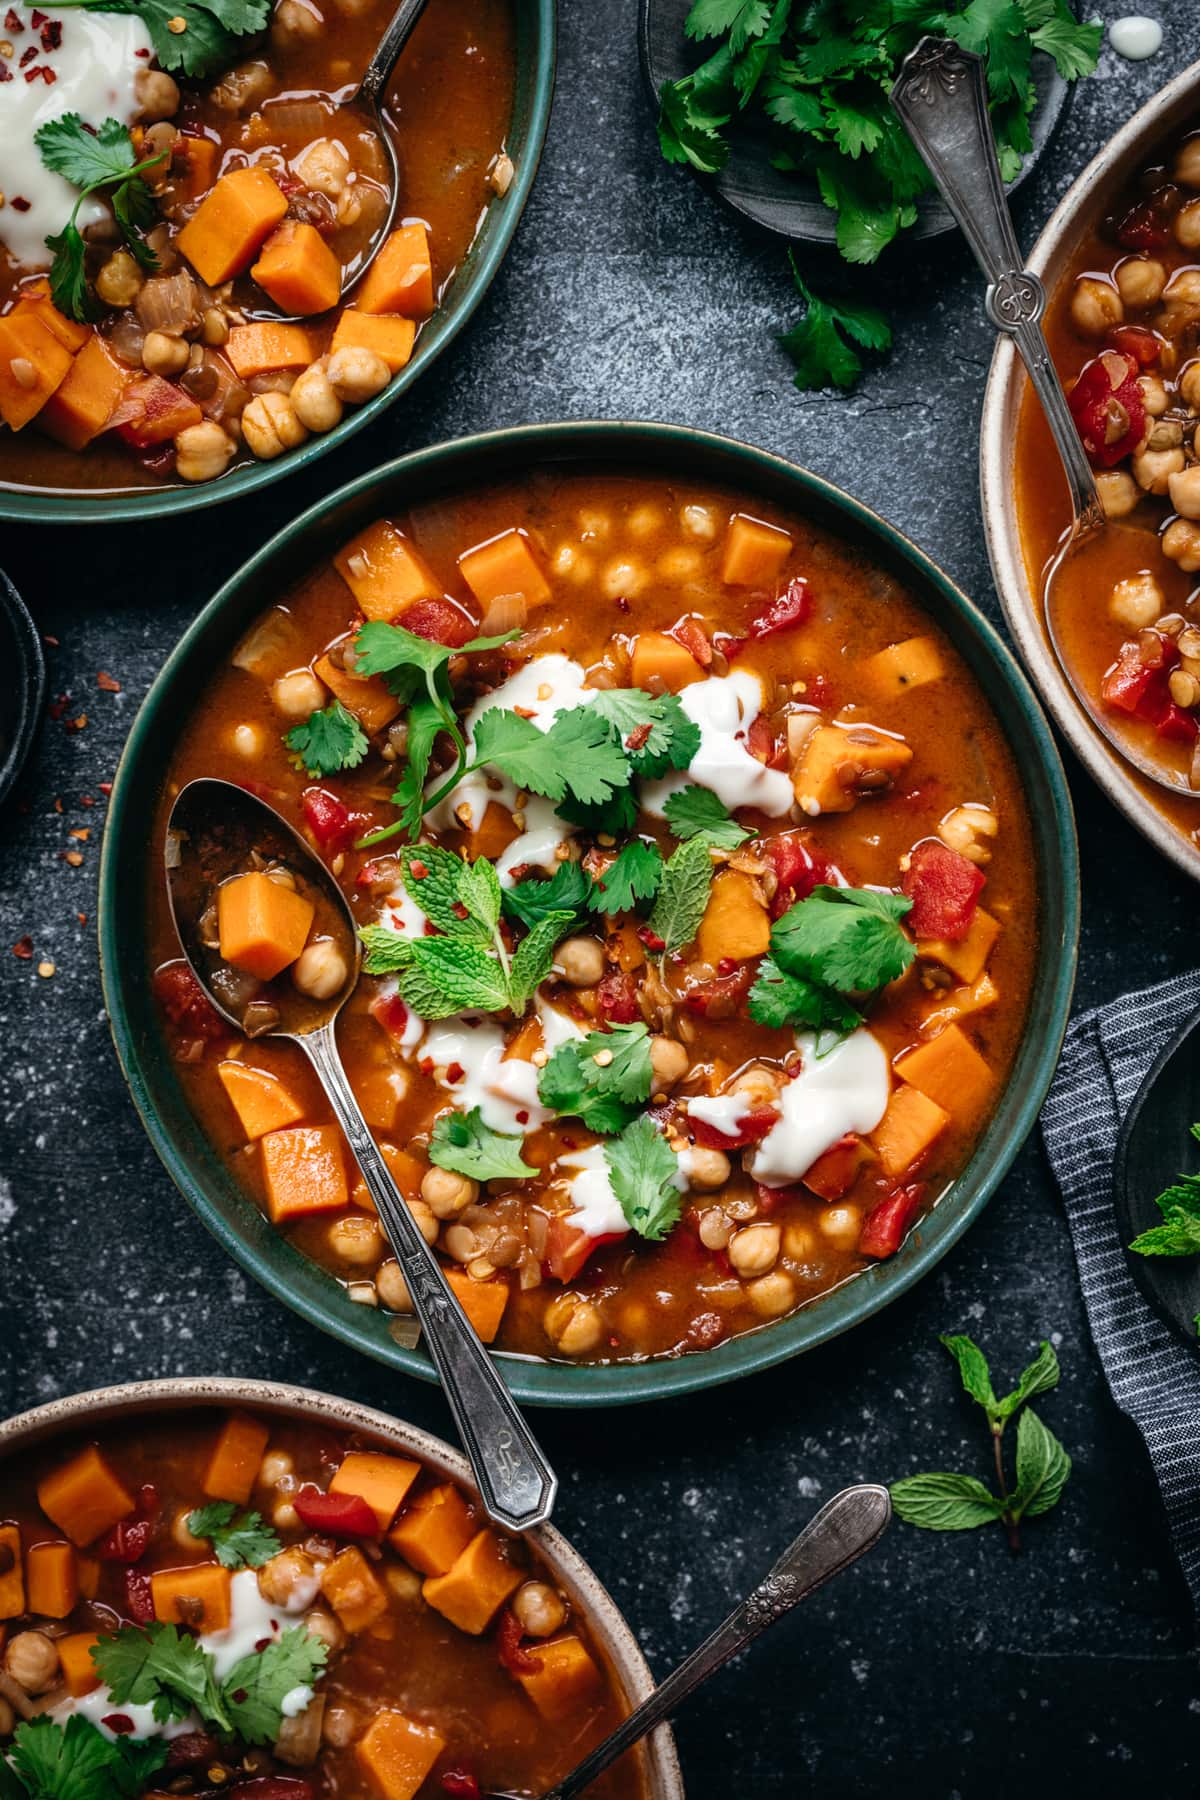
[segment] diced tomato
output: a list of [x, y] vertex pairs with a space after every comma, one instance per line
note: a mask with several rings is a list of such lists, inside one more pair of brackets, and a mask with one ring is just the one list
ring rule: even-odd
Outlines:
[[745, 634], [750, 640], [758, 641], [784, 630], [795, 628], [807, 619], [811, 610], [811, 597], [807, 581], [803, 576], [793, 578], [768, 606], [749, 623]]
[[975, 914], [979, 894], [987, 880], [978, 866], [936, 839], [926, 839], [913, 848], [908, 869], [902, 874], [901, 889], [914, 903], [904, 922], [916, 937], [952, 941], [965, 938]]
[[1101, 696], [1106, 705], [1157, 725], [1171, 704], [1168, 682], [1169, 672], [1179, 660], [1180, 653], [1174, 640], [1159, 633], [1145, 632], [1137, 639], [1123, 642], [1116, 660], [1106, 672], [1101, 684]]
[[147, 1485], [140, 1490], [138, 1512], [130, 1518], [120, 1521], [97, 1542], [93, 1553], [101, 1560], [132, 1565], [140, 1560], [149, 1545], [159, 1510], [158, 1494], [153, 1486]]
[[379, 1525], [376, 1515], [365, 1500], [354, 1494], [324, 1493], [314, 1486], [305, 1484], [292, 1497], [292, 1503], [302, 1522], [307, 1526], [335, 1537], [374, 1537], [379, 1535]]
[[154, 995], [170, 1022], [183, 1034], [211, 1041], [228, 1035], [230, 1029], [213, 1007], [196, 977], [185, 962], [174, 962], [163, 966], [155, 972], [152, 983]]
[[689, 1118], [689, 1127], [695, 1143], [701, 1147], [722, 1150], [741, 1148], [760, 1141], [779, 1122], [779, 1114], [774, 1110], [762, 1110], [744, 1114], [735, 1121], [735, 1132], [728, 1134], [709, 1122], [699, 1118]]
[[314, 1800], [313, 1786], [307, 1779], [292, 1777], [270, 1775], [252, 1778], [223, 1791], [229, 1800]]
[[638, 986], [631, 972], [613, 971], [603, 976], [596, 989], [596, 1000], [599, 1013], [606, 1022], [612, 1024], [627, 1024], [640, 1021], [641, 1015], [638, 999]]
[[544, 1272], [564, 1285], [573, 1281], [593, 1253], [603, 1246], [621, 1241], [624, 1233], [590, 1235], [575, 1224], [569, 1214], [555, 1214], [550, 1219], [543, 1259]]
[[832, 1202], [843, 1198], [854, 1185], [864, 1158], [864, 1152], [861, 1140], [854, 1132], [847, 1134], [815, 1161], [802, 1177], [803, 1186], [824, 1200]]
[[1124, 324], [1111, 329], [1107, 339], [1114, 349], [1132, 357], [1143, 368], [1151, 367], [1159, 360], [1163, 347], [1162, 341], [1155, 332], [1145, 327]]
[[1190, 742], [1196, 738], [1199, 729], [1195, 718], [1192, 713], [1180, 707], [1173, 701], [1168, 701], [1166, 708], [1156, 722], [1156, 730], [1159, 736], [1169, 741]]
[[1171, 244], [1170, 223], [1158, 199], [1148, 198], [1136, 203], [1122, 219], [1117, 228], [1117, 237], [1122, 246], [1130, 250], [1161, 251]]
[[655, 953], [662, 952], [667, 947], [664, 939], [656, 933], [652, 931], [648, 925], [640, 925], [635, 932], [639, 941], [648, 949]]
[[131, 1566], [126, 1568], [124, 1580], [126, 1599], [126, 1611], [130, 1619], [138, 1625], [147, 1625], [154, 1621], [155, 1615], [150, 1576]]
[[757, 958], [739, 964], [733, 972], [690, 987], [684, 994], [684, 1003], [688, 1010], [706, 1018], [717, 1020], [733, 1017], [756, 979], [759, 963]]
[[1136, 449], [1144, 436], [1146, 418], [1144, 399], [1138, 380], [1138, 363], [1134, 358], [1114, 351], [1109, 351], [1086, 363], [1068, 397], [1070, 409], [1089, 457], [1102, 468], [1112, 467]]
[[764, 764], [776, 768], [786, 766], [787, 760], [786, 744], [782, 738], [777, 739], [767, 719], [761, 713], [753, 721], [747, 733], [747, 747], [751, 755]]
[[476, 624], [464, 610], [448, 599], [428, 598], [418, 600], [404, 610], [399, 621], [404, 628], [416, 635], [441, 644], [459, 648], [478, 634]]
[[301, 805], [304, 820], [322, 853], [328, 854], [348, 848], [356, 835], [356, 825], [349, 809], [338, 796], [321, 787], [308, 787], [302, 792]]
[[371, 1015], [390, 1037], [398, 1043], [402, 1041], [409, 1019], [409, 1009], [398, 993], [378, 996], [371, 1002], [369, 1009]]
[[520, 1622], [510, 1607], [506, 1607], [500, 1617], [497, 1633], [497, 1650], [500, 1663], [513, 1675], [535, 1673], [540, 1665], [520, 1646], [524, 1633]]
[[184, 389], [155, 375], [146, 375], [135, 380], [126, 388], [109, 424], [125, 442], [136, 449], [164, 444], [186, 428], [201, 423], [203, 415], [200, 407]]
[[713, 660], [713, 647], [706, 633], [695, 619], [683, 619], [671, 628], [670, 635], [683, 645], [702, 668], [709, 668]]
[[785, 832], [764, 840], [760, 847], [775, 872], [777, 885], [771, 904], [771, 916], [777, 919], [797, 901], [807, 898], [818, 884], [836, 885], [839, 872], [835, 866], [807, 844], [801, 832]]
[[[459, 1764], [442, 1772], [440, 1779], [443, 1790], [457, 1800], [482, 1800], [482, 1791], [476, 1778], [472, 1773]], [[539, 1666], [534, 1659], [526, 1657], [525, 1661], [529, 1666], [528, 1670], [536, 1670]]]
[[882, 1259], [891, 1256], [898, 1250], [923, 1201], [925, 1190], [925, 1183], [917, 1183], [899, 1189], [888, 1195], [873, 1208], [864, 1221], [859, 1242], [860, 1254]]

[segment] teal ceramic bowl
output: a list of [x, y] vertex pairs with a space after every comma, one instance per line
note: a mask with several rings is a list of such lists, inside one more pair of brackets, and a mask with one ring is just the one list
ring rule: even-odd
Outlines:
[[340, 426], [271, 462], [249, 462], [216, 481], [189, 486], [113, 491], [41, 491], [0, 486], [0, 520], [104, 523], [155, 518], [207, 508], [255, 492], [306, 467], [341, 444], [401, 398], [455, 338], [476, 310], [508, 250], [535, 179], [551, 111], [556, 65], [556, 0], [512, 0], [516, 31], [516, 64], [512, 119], [506, 143], [516, 171], [508, 191], [488, 205], [483, 224], [456, 273], [441, 306], [420, 333], [412, 360], [374, 399], [347, 413]]
[[159, 1028], [145, 967], [148, 883], [160, 878], [150, 823], [179, 730], [214, 667], [226, 658], [253, 618], [317, 562], [389, 507], [408, 507], [546, 463], [672, 471], [762, 494], [845, 536], [902, 579], [972, 668], [1005, 731], [1023, 777], [1034, 830], [1041, 937], [1027, 1025], [1007, 1088], [965, 1171], [896, 1256], [855, 1276], [799, 1311], [705, 1352], [609, 1367], [576, 1367], [503, 1354], [498, 1358], [513, 1392], [524, 1402], [576, 1406], [629, 1403], [714, 1386], [791, 1357], [857, 1325], [914, 1285], [959, 1239], [996, 1190], [1034, 1123], [1057, 1061], [1073, 988], [1080, 911], [1075, 827], [1062, 767], [1040, 707], [1009, 651], [965, 595], [892, 525], [820, 478], [759, 449], [683, 427], [598, 422], [532, 426], [477, 436], [413, 453], [352, 482], [282, 531], [220, 589], [171, 654], [134, 723], [115, 781], [103, 851], [100, 887], [100, 943], [104, 989], [118, 1055], [150, 1138], [186, 1199], [242, 1268], [308, 1320], [354, 1348], [415, 1376], [435, 1379], [428, 1357], [392, 1341], [386, 1315], [353, 1303], [338, 1284], [278, 1235], [236, 1185], [191, 1114]]

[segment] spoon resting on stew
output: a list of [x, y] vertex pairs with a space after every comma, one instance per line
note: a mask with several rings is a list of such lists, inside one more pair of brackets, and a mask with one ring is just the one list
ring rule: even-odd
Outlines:
[[[1066, 476], [1073, 520], [1043, 575], [1043, 608], [1046, 631], [1057, 660], [1080, 705], [1098, 731], [1146, 779], [1173, 792], [1196, 795], [1187, 772], [1149, 754], [1138, 739], [1132, 719], [1108, 709], [1075, 667], [1064, 642], [1061, 577], [1069, 561], [1076, 580], [1122, 527], [1107, 521], [1076, 418], [1077, 395], [1068, 400], [1052, 358], [1041, 322], [1047, 299], [1040, 278], [1024, 268], [1006, 200], [988, 113], [983, 60], [951, 40], [925, 36], [905, 60], [889, 99], [961, 228], [989, 284], [984, 302], [991, 323], [1012, 338], [1040, 401]], [[1129, 426], [1119, 386], [1095, 398], [1102, 429], [1124, 430]], [[1113, 357], [1114, 367], [1127, 359]]]
[[240, 1035], [288, 1040], [304, 1051], [324, 1090], [365, 1182], [401, 1270], [491, 1519], [513, 1531], [524, 1531], [549, 1519], [557, 1489], [556, 1479], [418, 1227], [367, 1125], [343, 1068], [336, 1040], [337, 1017], [358, 982], [361, 952], [351, 912], [338, 884], [301, 836], [273, 808], [236, 784], [200, 777], [181, 789], [168, 820], [165, 854], [169, 900], [184, 956], [212, 1005]]
[[[669, 1717], [714, 1673], [803, 1600], [875, 1546], [891, 1519], [889, 1490], [877, 1484], [861, 1484], [838, 1492], [815, 1516], [761, 1582], [687, 1659], [680, 1665], [581, 1764], [537, 1800], [576, 1800], [612, 1763]], [[524, 1800], [511, 1792], [491, 1790], [481, 1800]]]

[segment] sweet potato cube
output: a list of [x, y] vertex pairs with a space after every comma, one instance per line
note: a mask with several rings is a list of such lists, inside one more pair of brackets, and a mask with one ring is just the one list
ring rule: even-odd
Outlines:
[[501, 1060], [514, 1060], [531, 1061], [535, 1052], [545, 1048], [545, 1038], [541, 1020], [536, 1013], [532, 1013], [524, 1021], [513, 1036], [507, 1041]]
[[896, 775], [910, 764], [913, 752], [903, 740], [865, 726], [846, 729], [833, 725], [821, 725], [808, 737], [792, 777], [798, 806], [810, 816], [851, 811], [860, 798], [887, 792]]
[[287, 214], [288, 200], [271, 176], [263, 169], [253, 165], [221, 176], [177, 235], [176, 244], [206, 284], [216, 286], [246, 272], [263, 242]]
[[260, 871], [251, 871], [222, 883], [218, 890], [218, 924], [221, 956], [226, 963], [268, 982], [298, 958], [303, 949], [314, 917], [314, 904], [292, 888], [285, 887]]
[[522, 1581], [522, 1573], [503, 1555], [499, 1538], [490, 1530], [484, 1528], [467, 1546], [444, 1575], [427, 1579], [422, 1590], [424, 1599], [460, 1629], [472, 1635], [482, 1634], [504, 1601]]
[[14, 312], [0, 317], [0, 418], [14, 431], [19, 431], [37, 415], [68, 374], [72, 364], [72, 353], [34, 312], [21, 314]]
[[64, 380], [43, 408], [38, 419], [38, 428], [72, 451], [80, 451], [105, 428], [130, 380], [130, 371], [110, 352], [104, 339], [96, 335], [90, 337], [76, 357]]
[[460, 555], [458, 564], [463, 577], [477, 599], [485, 608], [500, 597], [521, 596], [529, 607], [538, 607], [551, 599], [551, 591], [524, 531], [512, 528]]
[[276, 1224], [296, 1218], [345, 1209], [350, 1201], [339, 1134], [334, 1126], [308, 1126], [270, 1132], [260, 1140], [269, 1217]]
[[770, 922], [768, 911], [751, 876], [735, 870], [725, 870], [714, 878], [697, 936], [697, 948], [703, 960], [715, 966], [724, 958], [744, 960], [766, 953], [769, 944]]
[[144, 375], [128, 382], [122, 394], [122, 418], [113, 428], [122, 441], [135, 448], [148, 448], [167, 442], [183, 430], [201, 422], [203, 415], [199, 406], [183, 388], [156, 375]]
[[233, 1412], [223, 1424], [210, 1455], [203, 1480], [203, 1492], [208, 1498], [244, 1505], [250, 1497], [270, 1435], [269, 1425], [247, 1413]]
[[49, 280], [40, 278], [34, 282], [24, 285], [20, 290], [20, 296], [12, 310], [13, 315], [32, 314], [73, 354], [79, 352], [94, 335], [92, 326], [77, 321], [60, 312], [53, 304]]
[[986, 1103], [994, 1087], [994, 1072], [959, 1025], [954, 1024], [901, 1057], [894, 1066], [899, 1077], [950, 1113], [966, 1117], [975, 1113]]
[[407, 1071], [384, 1062], [356, 1074], [355, 1093], [368, 1124], [377, 1131], [390, 1132], [395, 1128], [401, 1103], [410, 1086]]
[[413, 1800], [445, 1746], [445, 1739], [431, 1727], [422, 1725], [397, 1711], [387, 1710], [377, 1714], [356, 1746], [355, 1754], [360, 1768], [382, 1800]]
[[332, 353], [344, 347], [360, 347], [372, 350], [381, 357], [393, 375], [406, 366], [411, 359], [416, 333], [416, 322], [397, 314], [364, 312], [348, 307], [342, 312], [335, 329], [330, 347]]
[[666, 633], [651, 631], [638, 634], [634, 641], [631, 658], [631, 686], [657, 695], [664, 692], [677, 693], [692, 683], [704, 678], [704, 670], [683, 644]]
[[485, 1344], [493, 1342], [498, 1332], [509, 1298], [509, 1286], [503, 1277], [495, 1276], [484, 1281], [477, 1281], [463, 1269], [448, 1267], [445, 1272], [448, 1281], [469, 1321]]
[[26, 1610], [22, 1554], [21, 1533], [17, 1524], [0, 1525], [0, 1565], [7, 1565], [0, 1575], [0, 1619], [20, 1617]]
[[329, 1485], [329, 1492], [356, 1495], [365, 1500], [375, 1514], [382, 1533], [387, 1531], [420, 1470], [420, 1465], [414, 1461], [382, 1453], [350, 1452], [344, 1458]]
[[307, 327], [295, 324], [259, 322], [232, 327], [224, 351], [237, 374], [244, 381], [258, 375], [306, 367], [314, 360], [314, 344]]
[[863, 666], [863, 672], [876, 693], [882, 697], [895, 698], [912, 688], [940, 679], [946, 672], [936, 640], [928, 636], [917, 636], [886, 648], [868, 659]]
[[892, 1177], [905, 1173], [923, 1156], [949, 1123], [949, 1113], [914, 1087], [901, 1085], [894, 1090], [883, 1118], [870, 1137], [885, 1174]]
[[152, 1572], [150, 1579], [155, 1618], [161, 1622], [186, 1626], [198, 1632], [218, 1632], [228, 1628], [231, 1616], [231, 1571], [215, 1562], [200, 1562], [188, 1566]]
[[[422, 1180], [429, 1166], [412, 1154], [388, 1143], [380, 1146], [385, 1163], [402, 1195], [411, 1200], [418, 1196]], [[360, 1173], [356, 1178], [351, 1194], [351, 1202], [355, 1207], [375, 1211], [374, 1203]]]
[[918, 939], [918, 951], [922, 957], [935, 961], [955, 975], [965, 984], [974, 983], [983, 972], [1001, 931], [1000, 923], [981, 907], [977, 907], [966, 935], [958, 941]]
[[74, 1698], [80, 1698], [100, 1686], [100, 1678], [91, 1654], [92, 1647], [100, 1640], [94, 1632], [81, 1631], [55, 1640], [67, 1692]]
[[64, 1542], [43, 1542], [30, 1547], [26, 1559], [27, 1604], [30, 1612], [57, 1619], [65, 1618], [77, 1603], [79, 1592], [76, 1552], [73, 1546]]
[[250, 272], [253, 279], [283, 311], [304, 316], [322, 313], [336, 305], [341, 289], [342, 270], [339, 261], [315, 227], [306, 222], [286, 217], [267, 238]]
[[86, 1547], [135, 1509], [135, 1502], [95, 1445], [91, 1445], [44, 1479], [38, 1486], [38, 1502], [43, 1512], [77, 1547]]
[[379, 520], [366, 528], [341, 549], [334, 558], [335, 565], [352, 592], [359, 608], [367, 619], [394, 622], [416, 600], [441, 597], [441, 587], [407, 538], [388, 520]]
[[400, 227], [388, 235], [355, 295], [356, 308], [368, 314], [399, 314], [414, 320], [426, 319], [434, 309], [433, 279], [428, 234], [423, 224], [415, 222]]
[[171, 158], [171, 183], [176, 200], [181, 203], [197, 200], [213, 186], [218, 162], [219, 147], [215, 140], [184, 131], [173, 143]]
[[444, 1576], [472, 1540], [476, 1527], [466, 1500], [454, 1483], [439, 1483], [417, 1495], [388, 1535], [388, 1542], [412, 1567], [429, 1576]]
[[567, 1718], [601, 1687], [601, 1674], [594, 1659], [578, 1637], [572, 1633], [528, 1649], [529, 1658], [537, 1664], [537, 1672], [519, 1673], [517, 1679], [541, 1716], [552, 1723]]
[[864, 1140], [855, 1134], [850, 1133], [818, 1158], [801, 1177], [802, 1182], [809, 1190], [828, 1202], [833, 1202], [845, 1196], [853, 1187], [864, 1164], [871, 1159], [871, 1150]]
[[357, 1546], [347, 1546], [325, 1567], [321, 1577], [321, 1589], [346, 1630], [351, 1633], [362, 1631], [380, 1619], [388, 1609], [387, 1593]]
[[337, 668], [327, 656], [321, 656], [313, 666], [317, 677], [328, 687], [347, 709], [355, 714], [367, 735], [372, 736], [386, 728], [400, 713], [400, 703], [379, 677], [359, 677]]
[[520, 834], [508, 809], [490, 800], [485, 809], [483, 817], [470, 831], [464, 848], [469, 859], [473, 861], [481, 858], [495, 862]]
[[755, 587], [769, 587], [777, 580], [793, 546], [793, 540], [785, 531], [740, 512], [731, 518], [725, 540], [720, 578], [728, 585]]
[[77, 1570], [80, 1597], [85, 1600], [95, 1600], [99, 1590], [101, 1568], [100, 1559], [92, 1556], [79, 1556], [77, 1560]]
[[247, 1139], [253, 1142], [271, 1131], [281, 1129], [303, 1117], [304, 1108], [276, 1075], [247, 1065], [237, 1060], [224, 1060], [218, 1066], [217, 1072]]

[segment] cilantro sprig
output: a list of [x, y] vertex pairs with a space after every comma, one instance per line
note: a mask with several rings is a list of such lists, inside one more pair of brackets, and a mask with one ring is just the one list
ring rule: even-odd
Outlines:
[[855, 1000], [869, 996], [904, 973], [917, 953], [899, 924], [912, 905], [903, 894], [818, 885], [810, 896], [794, 904], [771, 928], [770, 947], [748, 999], [749, 1014], [756, 1022], [776, 1028], [790, 1026], [845, 1035], [863, 1022]]
[[[1042, 1514], [1057, 1506], [1071, 1472], [1071, 1457], [1028, 1404], [1031, 1399], [1058, 1386], [1060, 1370], [1055, 1350], [1045, 1340], [1008, 1395], [996, 1397], [986, 1356], [968, 1335], [948, 1335], [940, 1339], [957, 1364], [964, 1391], [984, 1410], [992, 1440], [997, 1493], [974, 1476], [958, 1473], [935, 1472], [904, 1478], [890, 1485], [895, 1512], [908, 1522], [929, 1530], [968, 1530], [997, 1520], [1004, 1525], [1013, 1553], [1020, 1549], [1020, 1521]], [[1014, 1486], [1008, 1487], [1001, 1443], [1007, 1424], [1018, 1415]]]
[[799, 322], [778, 340], [795, 365], [794, 385], [801, 390], [816, 390], [831, 386], [850, 390], [855, 384], [863, 368], [863, 351], [882, 353], [891, 348], [892, 332], [886, 317], [878, 307], [846, 298], [836, 301], [821, 298], [812, 292], [801, 275], [794, 252], [789, 252], [794, 283], [805, 308]]
[[593, 882], [587, 903], [593, 913], [611, 915], [632, 910], [641, 902], [650, 902], [658, 892], [664, 875], [664, 860], [658, 846], [635, 838], [623, 846], [613, 861]]
[[142, 18], [150, 35], [158, 63], [165, 70], [199, 80], [229, 66], [245, 53], [242, 39], [265, 30], [270, 20], [271, 0], [56, 0], [57, 7], [135, 15]]
[[84, 1714], [71, 1714], [63, 1724], [44, 1714], [17, 1724], [7, 1758], [0, 1754], [0, 1797], [4, 1800], [130, 1800], [141, 1793], [166, 1764], [169, 1746], [161, 1740], [108, 1739]]
[[578, 919], [594, 907], [595, 883], [580, 863], [569, 860], [562, 862], [548, 879], [527, 878], [504, 890], [502, 896], [503, 912], [531, 929], [552, 912], [566, 912]]
[[673, 834], [681, 841], [701, 836], [710, 847], [733, 850], [755, 835], [754, 831], [739, 824], [716, 794], [708, 789], [692, 784], [669, 796], [664, 803], [664, 814]]
[[330, 775], [357, 767], [368, 753], [369, 741], [358, 719], [335, 698], [325, 709], [315, 711], [285, 734], [284, 743], [293, 754], [292, 761], [312, 778]]
[[435, 1122], [429, 1148], [430, 1161], [443, 1168], [483, 1182], [502, 1179], [522, 1179], [536, 1176], [538, 1171], [523, 1161], [521, 1137], [499, 1132], [485, 1123], [477, 1106], [467, 1113], [453, 1112], [440, 1115]]
[[[1130, 1249], [1145, 1256], [1180, 1256], [1200, 1254], [1200, 1173], [1184, 1173], [1155, 1199], [1155, 1203], [1163, 1216], [1163, 1222], [1140, 1233], [1131, 1243]], [[1191, 1135], [1200, 1141], [1200, 1124], [1192, 1124]]]
[[80, 322], [96, 322], [107, 311], [88, 282], [85, 264], [86, 244], [76, 222], [80, 206], [92, 194], [106, 192], [127, 248], [143, 269], [154, 270], [159, 264], [143, 235], [153, 226], [157, 214], [153, 195], [143, 177], [163, 162], [166, 152], [138, 161], [128, 130], [119, 120], [109, 117], [93, 130], [73, 111], [40, 125], [33, 137], [44, 166], [81, 190], [63, 231], [46, 236], [46, 245], [54, 253], [49, 276], [52, 300], [58, 310]]
[[650, 1118], [643, 1112], [622, 1130], [620, 1135], [605, 1142], [605, 1154], [611, 1186], [631, 1229], [651, 1241], [662, 1240], [681, 1217], [681, 1193], [677, 1183], [678, 1165], [674, 1154]]
[[650, 1095], [652, 1083], [649, 1033], [646, 1026], [637, 1022], [587, 1034], [582, 1040], [560, 1045], [540, 1073], [537, 1090], [544, 1105], [560, 1115], [576, 1116], [598, 1134], [619, 1133], [636, 1117], [640, 1106]]
[[221, 1681], [213, 1658], [194, 1636], [158, 1621], [145, 1627], [123, 1626], [113, 1635], [100, 1637], [92, 1649], [92, 1659], [101, 1678], [110, 1689], [113, 1705], [150, 1705], [158, 1722], [182, 1721], [193, 1709], [207, 1726], [223, 1737], [237, 1737], [253, 1745], [270, 1743], [279, 1735], [284, 1697], [300, 1686], [312, 1686], [324, 1670], [328, 1653], [327, 1646], [297, 1625], [239, 1661]]
[[282, 1545], [276, 1533], [264, 1523], [260, 1514], [252, 1511], [239, 1513], [233, 1502], [217, 1501], [191, 1513], [187, 1521], [188, 1529], [194, 1537], [210, 1540], [217, 1562], [228, 1568], [259, 1568], [280, 1552]]

